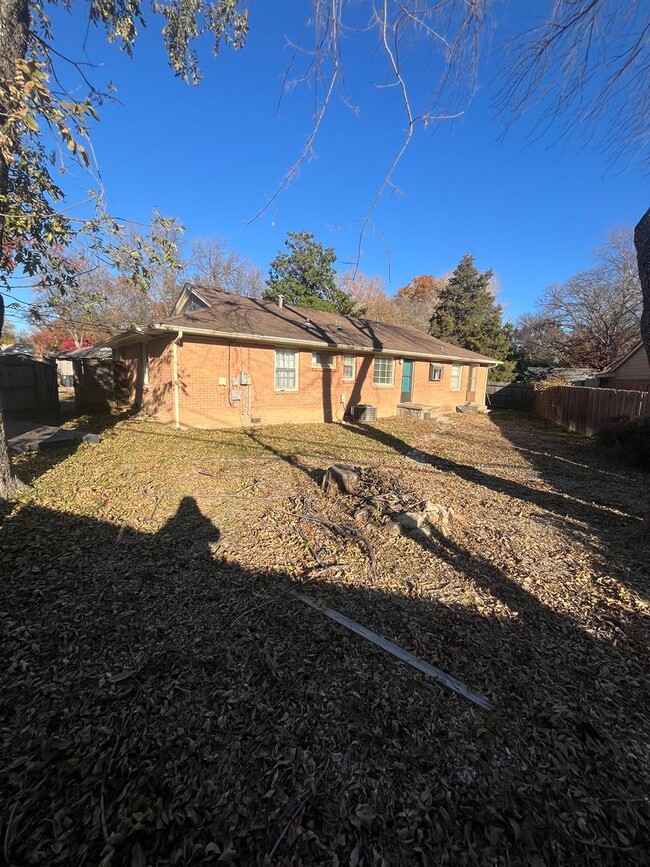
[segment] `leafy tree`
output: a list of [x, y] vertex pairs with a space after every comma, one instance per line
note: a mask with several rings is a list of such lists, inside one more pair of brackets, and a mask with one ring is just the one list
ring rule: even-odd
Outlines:
[[505, 380], [513, 378], [514, 370], [511, 325], [502, 323], [502, 306], [496, 303], [492, 286], [493, 274], [491, 270], [480, 272], [475, 268], [473, 256], [466, 254], [462, 258], [439, 297], [438, 305], [431, 318], [429, 331], [433, 335], [468, 349], [502, 361], [502, 365], [490, 372], [496, 378]]
[[395, 296], [395, 303], [405, 323], [414, 327], [427, 330], [435, 308], [441, 293], [447, 284], [447, 279], [443, 277], [438, 277], [431, 275], [421, 275], [414, 278], [406, 285], [400, 287]]
[[0, 343], [0, 347], [7, 346], [17, 342], [17, 333], [12, 323], [6, 320], [5, 320]]
[[570, 358], [567, 345], [568, 341], [567, 335], [552, 317], [547, 316], [544, 312], [520, 315], [513, 332], [513, 341], [518, 373], [524, 374], [527, 368], [532, 366], [549, 367], [561, 367], [570, 366]]
[[30, 332], [28, 336], [28, 341], [39, 355], [77, 349], [83, 347], [91, 346], [99, 336], [89, 331], [85, 334], [78, 332], [75, 336], [71, 336], [65, 324], [55, 321], [50, 324]]
[[326, 248], [314, 240], [314, 233], [303, 232], [289, 233], [285, 244], [288, 252], [280, 252], [271, 263], [267, 286], [263, 294], [264, 300], [278, 302], [280, 296], [289, 304], [320, 310], [336, 312], [342, 315], [352, 315], [355, 308], [355, 301], [337, 285], [337, 276], [332, 264], [337, 260], [334, 248]]
[[388, 296], [385, 291], [382, 278], [378, 276], [368, 276], [359, 271], [349, 270], [340, 277], [339, 286], [353, 300], [355, 307], [355, 316], [361, 316], [376, 321], [394, 324], [402, 324], [404, 320], [393, 299]]

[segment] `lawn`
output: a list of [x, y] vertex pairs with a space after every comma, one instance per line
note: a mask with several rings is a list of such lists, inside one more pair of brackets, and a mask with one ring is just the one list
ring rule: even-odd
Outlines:
[[[648, 548], [633, 535], [646, 504], [647, 476], [604, 460], [592, 442], [523, 415], [494, 413], [428, 423], [394, 419], [369, 426], [288, 426], [237, 431], [180, 431], [123, 417], [94, 421], [103, 442], [68, 452], [21, 456], [15, 468], [33, 488], [0, 514], [2, 686], [0, 768], [0, 842], [6, 864], [129, 865], [205, 864], [382, 867], [389, 865], [612, 865], [649, 863], [647, 624]], [[454, 512], [446, 523], [432, 519], [428, 538], [390, 534], [378, 509], [355, 520], [359, 496], [326, 497], [318, 486], [324, 468], [341, 461], [361, 466], [366, 493], [402, 502], [430, 501]], [[353, 619], [488, 697], [494, 710], [483, 710], [290, 596], [295, 588]]]

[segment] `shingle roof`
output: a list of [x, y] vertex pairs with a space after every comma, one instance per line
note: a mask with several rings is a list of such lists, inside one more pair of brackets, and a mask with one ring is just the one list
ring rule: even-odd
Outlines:
[[78, 358], [85, 359], [104, 359], [111, 358], [112, 352], [110, 347], [102, 343], [98, 343], [88, 347], [84, 347], [59, 353], [56, 357], [60, 359], [73, 359]]
[[211, 305], [207, 308], [171, 317], [162, 321], [161, 326], [188, 330], [195, 329], [237, 335], [296, 342], [321, 343], [333, 348], [352, 348], [370, 351], [424, 355], [436, 358], [465, 359], [485, 364], [497, 362], [496, 360], [441, 340], [415, 328], [384, 323], [289, 305], [280, 306], [276, 303], [247, 298], [198, 286], [197, 293]]

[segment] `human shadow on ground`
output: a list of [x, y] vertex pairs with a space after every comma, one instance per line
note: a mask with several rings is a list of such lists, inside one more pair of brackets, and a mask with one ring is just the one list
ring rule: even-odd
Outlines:
[[[334, 855], [340, 863], [426, 863], [599, 864], [643, 863], [648, 848], [642, 756], [645, 700], [640, 652], [631, 635], [618, 642], [594, 638], [526, 593], [497, 568], [466, 552], [458, 543], [435, 534], [431, 543], [478, 588], [488, 587], [508, 609], [499, 617], [464, 604], [445, 605], [406, 585], [403, 591], [320, 581], [307, 571], [264, 569], [265, 551], [260, 549], [260, 567], [252, 572], [219, 552], [220, 531], [191, 498], [184, 498], [176, 514], [155, 534], [27, 504], [1, 517], [2, 647], [7, 663], [1, 672], [0, 832], [7, 864], [208, 864], [217, 859], [240, 864], [331, 865]], [[297, 587], [490, 696], [496, 710], [487, 714], [310, 609], [289, 594]]]

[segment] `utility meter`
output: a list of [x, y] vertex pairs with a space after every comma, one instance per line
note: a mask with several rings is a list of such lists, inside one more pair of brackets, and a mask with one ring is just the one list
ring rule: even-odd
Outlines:
[[241, 373], [240, 378], [240, 382], [242, 386], [247, 385], [249, 385], [249, 377], [248, 373], [242, 370]]

